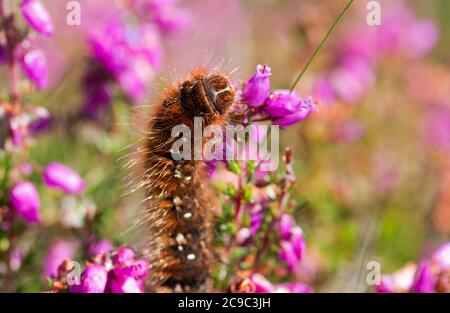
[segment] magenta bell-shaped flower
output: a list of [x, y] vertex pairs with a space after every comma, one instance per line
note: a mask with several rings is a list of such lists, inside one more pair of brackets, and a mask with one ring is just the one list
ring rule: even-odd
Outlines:
[[20, 59], [20, 63], [22, 68], [24, 72], [27, 76], [39, 89], [43, 89], [49, 86], [49, 78], [47, 62], [46, 58], [44, 54], [41, 50], [34, 49], [26, 52]]
[[107, 270], [103, 266], [96, 264], [89, 264], [86, 268], [82, 275], [81, 280], [81, 285], [76, 289], [83, 293], [103, 293], [105, 289], [107, 283], [108, 275]]
[[309, 98], [305, 100], [301, 100], [300, 104], [295, 112], [273, 120], [273, 124], [277, 125], [283, 128], [290, 126], [302, 121], [307, 118], [310, 114], [317, 111], [312, 99], [310, 98]]
[[29, 224], [40, 222], [41, 218], [40, 213], [40, 199], [39, 194], [34, 184], [30, 182], [25, 181], [17, 184], [9, 191], [9, 196], [12, 208]]
[[64, 165], [59, 163], [51, 163], [46, 167], [44, 171], [43, 178], [44, 182], [48, 187], [57, 189], [65, 193], [70, 194], [80, 194], [84, 192], [85, 188], [85, 183], [83, 179], [76, 172]]
[[258, 65], [256, 74], [250, 78], [245, 86], [242, 96], [246, 103], [250, 106], [256, 107], [262, 105], [267, 98], [269, 97], [270, 93], [270, 84], [271, 68], [266, 65]]
[[20, 6], [21, 11], [24, 18], [29, 26], [39, 33], [45, 36], [50, 36], [54, 32], [54, 28], [52, 20], [48, 11], [44, 5], [40, 0], [23, 0]]

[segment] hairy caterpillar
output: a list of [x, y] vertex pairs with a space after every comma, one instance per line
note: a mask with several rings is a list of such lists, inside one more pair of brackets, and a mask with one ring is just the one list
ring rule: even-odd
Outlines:
[[149, 256], [151, 267], [151, 284], [156, 291], [198, 292], [207, 290], [209, 269], [212, 261], [211, 243], [213, 210], [213, 194], [208, 183], [205, 164], [200, 160], [175, 160], [171, 152], [172, 144], [180, 138], [172, 136], [172, 128], [177, 125], [184, 124], [193, 129], [194, 117], [201, 117], [204, 125], [226, 125], [230, 119], [229, 111], [234, 102], [235, 92], [228, 78], [220, 73], [201, 68], [193, 70], [186, 80], [176, 83], [165, 90], [163, 98], [157, 107], [148, 127], [148, 134], [146, 138], [146, 151], [144, 165], [144, 186], [147, 198], [145, 212], [149, 233]]

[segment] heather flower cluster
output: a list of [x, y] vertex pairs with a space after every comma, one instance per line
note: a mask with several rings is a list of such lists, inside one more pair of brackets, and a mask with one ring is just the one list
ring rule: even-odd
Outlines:
[[[130, 2], [129, 15], [119, 14], [119, 19], [113, 18], [105, 24], [90, 31], [87, 35], [87, 39], [90, 55], [89, 67], [84, 78], [85, 103], [82, 112], [86, 116], [98, 121], [102, 120], [110, 107], [114, 93], [114, 87], [118, 86], [128, 101], [141, 105], [148, 92], [148, 88], [156, 73], [161, 69], [163, 62], [163, 46], [162, 37], [179, 31], [187, 25], [189, 20], [188, 13], [177, 7], [177, 1], [144, 0]], [[131, 23], [127, 21], [131, 18], [137, 19], [139, 23]]]
[[416, 18], [409, 8], [403, 5], [399, 5], [385, 10], [382, 25], [375, 27], [368, 27], [364, 25], [349, 32], [342, 38], [333, 64], [326, 74], [318, 78], [314, 87], [314, 97], [325, 103], [332, 103], [337, 100], [352, 104], [360, 103], [370, 88], [374, 85], [378, 66], [383, 57], [394, 54], [398, 54], [413, 59], [421, 58], [432, 50], [438, 42], [439, 34], [437, 27], [431, 20]]
[[379, 293], [401, 293], [405, 292], [420, 293], [426, 293], [441, 292], [446, 293], [450, 292], [450, 243], [446, 243], [433, 252], [430, 257], [422, 259], [418, 264], [410, 263], [401, 269], [390, 275], [383, 275], [380, 284], [376, 286], [375, 290]]
[[248, 106], [252, 116], [262, 121], [270, 121], [274, 124], [284, 128], [293, 125], [306, 119], [309, 115], [317, 110], [311, 97], [303, 99], [295, 91], [283, 89], [275, 90], [271, 91], [270, 84], [271, 68], [266, 65], [258, 65], [256, 73], [246, 82], [241, 95], [242, 99]]
[[87, 262], [86, 266], [80, 276], [73, 279], [74, 271], [76, 270], [70, 257], [66, 257], [58, 267], [57, 273], [51, 281], [52, 291], [57, 292], [68, 291], [72, 293], [140, 293], [144, 292], [144, 288], [145, 280], [148, 274], [149, 265], [144, 259], [135, 259], [135, 252], [129, 247], [124, 246], [116, 250], [111, 251], [111, 247], [101, 251], [92, 258], [92, 262]]

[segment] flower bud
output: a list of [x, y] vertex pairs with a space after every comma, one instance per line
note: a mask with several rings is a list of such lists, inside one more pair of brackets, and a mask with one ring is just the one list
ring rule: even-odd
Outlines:
[[29, 26], [39, 33], [43, 35], [48, 36], [52, 34], [54, 30], [53, 22], [48, 11], [44, 5], [40, 0], [23, 0], [20, 7], [22, 14]]
[[266, 99], [270, 94], [270, 84], [271, 68], [266, 65], [258, 65], [256, 74], [251, 77], [247, 83], [244, 89], [242, 96], [248, 105], [256, 107], [262, 105]]
[[76, 172], [64, 165], [59, 163], [50, 163], [44, 170], [43, 178], [44, 182], [48, 187], [57, 189], [65, 193], [70, 194], [80, 194], [84, 192], [85, 188], [85, 183], [83, 179]]
[[20, 63], [22, 68], [24, 72], [31, 81], [40, 89], [43, 89], [49, 86], [48, 70], [47, 61], [44, 53], [40, 50], [34, 49], [36, 50], [31, 50], [26, 52], [20, 59]]
[[10, 200], [12, 208], [29, 224], [40, 222], [41, 218], [40, 213], [40, 199], [39, 194], [35, 186], [30, 182], [25, 181], [17, 184], [10, 190], [9, 195]]

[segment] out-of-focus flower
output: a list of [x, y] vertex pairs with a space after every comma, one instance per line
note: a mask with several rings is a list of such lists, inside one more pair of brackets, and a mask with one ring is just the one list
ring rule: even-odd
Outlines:
[[250, 235], [253, 236], [258, 232], [262, 225], [264, 220], [264, 214], [262, 205], [258, 204], [252, 209], [250, 220]]
[[411, 292], [425, 293], [429, 293], [434, 291], [436, 282], [436, 278], [433, 274], [433, 271], [431, 263], [427, 261], [422, 261], [419, 265], [416, 272], [416, 276], [414, 281], [411, 287]]
[[332, 135], [334, 139], [346, 143], [353, 143], [359, 140], [363, 136], [365, 132], [365, 128], [359, 121], [355, 120], [346, 120], [339, 124], [334, 130]]
[[104, 293], [107, 282], [107, 278], [108, 274], [106, 269], [102, 266], [97, 264], [88, 264], [81, 277], [81, 284], [78, 290], [82, 293]]
[[22, 265], [22, 264], [24, 257], [24, 252], [19, 249], [13, 249], [10, 254], [10, 259], [9, 264], [10, 268], [14, 271], [18, 271]]
[[415, 274], [417, 268], [415, 264], [409, 264], [404, 267], [391, 275], [383, 275], [381, 279], [381, 283], [375, 286], [376, 292], [381, 293], [386, 293], [405, 292], [409, 291], [413, 283]]
[[84, 192], [85, 188], [85, 184], [84, 180], [80, 177], [78, 173], [64, 165], [59, 163], [50, 163], [45, 169], [43, 175], [43, 179], [45, 184], [49, 187], [57, 189], [68, 194], [80, 194]]
[[273, 287], [272, 283], [267, 280], [264, 276], [258, 273], [252, 274], [250, 278], [253, 283], [255, 287], [255, 292], [258, 293], [269, 293], [273, 291]]
[[[90, 36], [89, 40], [92, 57], [101, 64], [104, 68], [120, 85], [127, 96], [135, 102], [139, 102], [146, 93], [148, 83], [154, 75], [154, 71], [158, 69], [162, 63], [162, 50], [159, 35], [153, 26], [149, 24], [142, 25], [138, 27], [127, 26], [117, 21], [107, 25], [102, 29], [94, 31]], [[97, 81], [96, 85], [100, 85]]]
[[266, 99], [270, 94], [270, 84], [271, 68], [266, 65], [258, 65], [256, 74], [251, 77], [246, 84], [243, 92], [242, 97], [246, 102], [250, 106], [256, 107], [262, 105]]
[[150, 13], [150, 17], [151, 21], [155, 23], [163, 31], [169, 33], [173, 33], [180, 30], [188, 25], [190, 21], [190, 16], [187, 11], [181, 9], [176, 6], [178, 2], [177, 0], [145, 0], [148, 12]]
[[115, 277], [111, 280], [110, 287], [112, 293], [143, 293], [143, 283], [130, 276], [122, 276], [118, 277]]
[[288, 214], [284, 213], [280, 216], [279, 225], [279, 229], [281, 236], [282, 240], [288, 240], [291, 238], [292, 230], [295, 225], [295, 223], [292, 217]]
[[308, 285], [300, 283], [286, 283], [284, 284], [278, 284], [274, 286], [274, 288], [273, 292], [276, 293], [312, 293], [313, 291], [312, 287]]
[[20, 59], [20, 63], [22, 68], [24, 72], [31, 81], [40, 89], [43, 89], [49, 86], [48, 70], [47, 61], [43, 51], [37, 49], [33, 49], [24, 53], [24, 54]]
[[91, 257], [93, 257], [97, 255], [102, 253], [106, 253], [110, 252], [113, 248], [112, 244], [107, 240], [105, 239], [100, 239], [99, 241], [93, 242], [90, 243], [88, 249], [88, 255]]
[[408, 43], [409, 43], [408, 48], [410, 48], [413, 53], [418, 56], [422, 56], [426, 54], [432, 50], [437, 43], [439, 39], [439, 32], [437, 27], [434, 22], [425, 20], [415, 22], [407, 33]]
[[27, 22], [29, 26], [39, 33], [43, 35], [48, 36], [52, 34], [54, 30], [53, 23], [49, 13], [43, 3], [39, 0], [23, 0], [20, 6], [21, 11], [23, 16]]
[[313, 94], [314, 98], [318, 99], [318, 101], [328, 104], [332, 103], [335, 99], [336, 98], [336, 94], [333, 86], [330, 81], [329, 77], [323, 77], [321, 78], [315, 82], [313, 89]]
[[134, 260], [134, 252], [131, 248], [127, 247], [122, 247], [117, 251], [116, 251], [112, 258], [113, 262], [114, 265], [123, 267], [128, 266], [132, 264]]
[[450, 110], [446, 106], [443, 106], [430, 110], [425, 118], [423, 130], [422, 131], [423, 135], [423, 139], [426, 144], [434, 146], [436, 148], [445, 150], [450, 148]]
[[30, 182], [25, 181], [17, 184], [9, 191], [9, 196], [12, 208], [29, 224], [40, 222], [41, 218], [40, 213], [40, 199], [39, 194], [34, 184]]
[[434, 252], [431, 259], [433, 263], [438, 264], [441, 268], [448, 269], [450, 268], [450, 242], [447, 243], [443, 245]]
[[242, 228], [237, 232], [236, 236], [236, 240], [238, 244], [243, 245], [246, 243], [251, 236], [251, 233], [249, 228]]
[[75, 242], [68, 240], [57, 240], [53, 242], [48, 251], [44, 264], [44, 275], [47, 277], [58, 277], [58, 269], [65, 259], [73, 259], [75, 255], [75, 252], [77, 244]]
[[5, 64], [7, 61], [8, 55], [6, 47], [4, 45], [0, 44], [0, 65]]

